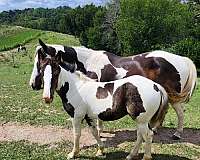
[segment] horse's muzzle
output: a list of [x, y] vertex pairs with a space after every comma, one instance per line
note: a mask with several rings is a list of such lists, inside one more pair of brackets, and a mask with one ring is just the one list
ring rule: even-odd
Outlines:
[[50, 104], [53, 100], [53, 98], [45, 97], [43, 97], [43, 98], [45, 102], [45, 103]]

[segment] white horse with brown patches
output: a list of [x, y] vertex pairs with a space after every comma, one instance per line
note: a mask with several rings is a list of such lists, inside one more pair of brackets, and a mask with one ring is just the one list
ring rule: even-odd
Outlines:
[[[95, 79], [102, 82], [106, 82], [114, 80], [119, 79], [133, 75], [140, 75], [148, 78], [158, 83], [164, 87], [167, 92], [169, 97], [169, 101], [176, 112], [178, 119], [178, 126], [173, 138], [177, 139], [181, 138], [181, 135], [183, 131], [184, 114], [183, 109], [184, 104], [188, 102], [191, 97], [195, 87], [197, 79], [197, 75], [196, 68], [192, 61], [189, 58], [183, 57], [163, 51], [154, 51], [129, 57], [120, 57], [108, 52], [102, 51], [97, 51], [89, 49], [82, 47], [67, 47], [60, 45], [46, 45], [40, 40], [40, 46], [38, 46], [36, 50], [36, 54], [35, 63], [30, 83], [34, 89], [40, 89], [42, 84], [40, 70], [39, 66], [41, 58], [40, 54], [42, 50], [52, 57], [59, 53], [61, 54], [61, 58], [63, 63], [70, 63], [72, 68], [76, 64], [76, 69], [81, 71], [89, 77]], [[99, 126], [99, 130], [103, 129]]]
[[128, 115], [137, 122], [137, 140], [134, 148], [126, 158], [129, 160], [138, 155], [139, 148], [143, 140], [145, 141], [145, 150], [143, 159], [147, 160], [151, 159], [151, 146], [153, 135], [153, 131], [149, 128], [154, 126], [157, 123], [161, 123], [168, 108], [168, 99], [167, 94], [163, 87], [156, 83], [144, 77], [137, 75], [119, 80], [108, 82], [97, 82], [87, 77], [83, 73], [74, 70], [76, 69], [61, 62], [61, 54], [51, 57], [43, 52], [39, 53], [42, 58], [40, 62], [41, 74], [44, 83], [43, 98], [46, 103], [51, 103], [53, 100], [54, 91], [56, 90], [62, 100], [64, 107], [72, 118], [74, 141], [74, 146], [72, 152], [67, 155], [69, 159], [73, 158], [79, 154], [79, 141], [81, 134], [81, 122], [84, 118], [89, 125], [93, 135], [97, 141], [98, 147], [97, 156], [102, 155], [103, 153], [103, 144], [98, 134], [96, 126], [96, 119], [98, 118], [104, 121], [113, 121], [121, 118], [126, 115]]

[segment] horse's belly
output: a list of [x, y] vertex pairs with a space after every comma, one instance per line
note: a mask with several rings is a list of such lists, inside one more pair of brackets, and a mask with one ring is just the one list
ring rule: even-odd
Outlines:
[[125, 116], [126, 114], [127, 116], [127, 114], [126, 110], [114, 110], [110, 108], [106, 109], [108, 110], [101, 112], [102, 113], [98, 114], [98, 118], [102, 120], [103, 121], [112, 121], [117, 120]]

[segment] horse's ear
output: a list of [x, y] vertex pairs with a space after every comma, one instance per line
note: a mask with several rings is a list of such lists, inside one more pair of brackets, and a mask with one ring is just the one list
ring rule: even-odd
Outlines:
[[39, 38], [39, 43], [42, 47], [45, 52], [47, 52], [47, 48], [48, 48], [44, 42], [40, 39]]
[[63, 51], [58, 51], [58, 53], [56, 55], [56, 61], [60, 63], [61, 62], [62, 52]]

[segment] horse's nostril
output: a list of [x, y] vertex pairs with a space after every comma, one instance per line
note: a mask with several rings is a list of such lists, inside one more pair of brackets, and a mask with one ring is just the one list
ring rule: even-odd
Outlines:
[[47, 97], [42, 98], [44, 99], [45, 103], [50, 104], [53, 100], [54, 99]]

